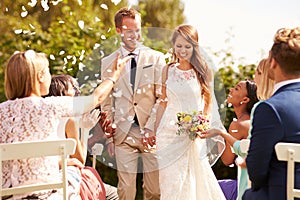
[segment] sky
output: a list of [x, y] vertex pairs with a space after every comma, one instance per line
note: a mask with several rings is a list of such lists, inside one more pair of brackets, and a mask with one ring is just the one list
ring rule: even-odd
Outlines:
[[[261, 58], [266, 57], [273, 43], [273, 37], [278, 29], [284, 27], [293, 27], [300, 26], [300, 0], [221, 0], [181, 0], [185, 5], [185, 10], [184, 14], [187, 18], [187, 24], [193, 25], [197, 28], [199, 36], [199, 43], [205, 48], [210, 49], [214, 52], [223, 49], [227, 49], [226, 47], [231, 46], [233, 49], [232, 54], [237, 58], [243, 58], [241, 65], [242, 64], [258, 64]], [[225, 40], [229, 38], [229, 35], [234, 35], [230, 43], [226, 45]]]

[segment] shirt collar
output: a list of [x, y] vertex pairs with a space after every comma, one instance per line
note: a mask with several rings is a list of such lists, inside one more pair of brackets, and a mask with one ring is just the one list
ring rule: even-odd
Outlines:
[[122, 46], [121, 49], [122, 54], [125, 56], [126, 56], [130, 53], [133, 53], [137, 55], [139, 54], [139, 48], [137, 48], [132, 52], [130, 52]]
[[273, 94], [280, 88], [288, 84], [299, 82], [300, 82], [300, 78], [296, 78], [298, 79], [293, 79], [279, 82], [274, 85], [274, 90]]

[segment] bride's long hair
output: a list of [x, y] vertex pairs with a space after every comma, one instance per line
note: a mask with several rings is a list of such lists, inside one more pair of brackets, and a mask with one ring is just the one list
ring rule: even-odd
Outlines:
[[[176, 28], [174, 32], [171, 40], [173, 45], [174, 45], [176, 40], [179, 35], [186, 39], [188, 42], [192, 44], [193, 48], [193, 54], [191, 58], [190, 63], [195, 71], [197, 76], [198, 81], [200, 82], [201, 88], [201, 93], [205, 103], [204, 104], [204, 113], [208, 114], [210, 112], [211, 106], [211, 89], [212, 89], [210, 84], [212, 80], [212, 72], [209, 68], [207, 64], [200, 54], [200, 50], [198, 42], [198, 33], [196, 28], [190, 25], [187, 25], [183, 24], [185, 25], [180, 25]], [[172, 53], [172, 57], [169, 64], [170, 65], [178, 62], [178, 59], [174, 51]]]

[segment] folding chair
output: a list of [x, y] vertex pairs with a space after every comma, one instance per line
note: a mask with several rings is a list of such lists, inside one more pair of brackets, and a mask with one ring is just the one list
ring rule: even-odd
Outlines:
[[295, 166], [295, 162], [300, 162], [300, 144], [279, 142], [275, 145], [275, 149], [278, 160], [283, 161], [287, 161], [287, 199], [290, 200], [294, 199], [296, 197], [300, 197], [300, 189], [295, 189], [294, 186], [294, 176]]
[[[0, 144], [0, 197], [4, 196], [8, 196], [16, 194], [20, 194], [42, 190], [49, 189], [54, 189], [63, 188], [63, 199], [67, 200], [67, 183], [66, 172], [67, 162], [66, 158], [70, 155], [74, 154], [76, 144], [74, 139], [58, 139], [60, 140], [42, 141], [37, 141], [8, 143], [4, 143]], [[7, 188], [2, 188], [2, 161], [22, 159], [29, 158], [40, 157], [44, 156], [60, 156], [62, 165], [62, 179], [54, 182], [47, 183], [31, 184], [13, 187]]]

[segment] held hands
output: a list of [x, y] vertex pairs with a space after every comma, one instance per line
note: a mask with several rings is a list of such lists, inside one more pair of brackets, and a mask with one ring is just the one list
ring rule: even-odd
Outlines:
[[[106, 138], [110, 138], [114, 136], [116, 132], [116, 125], [111, 123], [111, 120], [107, 119], [107, 112], [101, 111], [100, 116], [99, 124], [104, 132]], [[115, 147], [113, 142], [109, 142], [107, 145], [107, 151], [110, 157], [113, 157], [115, 154]]]
[[148, 148], [150, 147], [148, 146], [153, 147], [156, 145], [156, 134], [152, 131], [149, 129], [146, 128], [144, 129], [145, 133], [142, 139], [142, 142], [143, 146], [147, 147]]
[[116, 125], [111, 123], [111, 120], [107, 119], [107, 113], [102, 111], [100, 114], [100, 117], [99, 124], [103, 130], [105, 134], [106, 138], [110, 138], [114, 136], [116, 132]]

